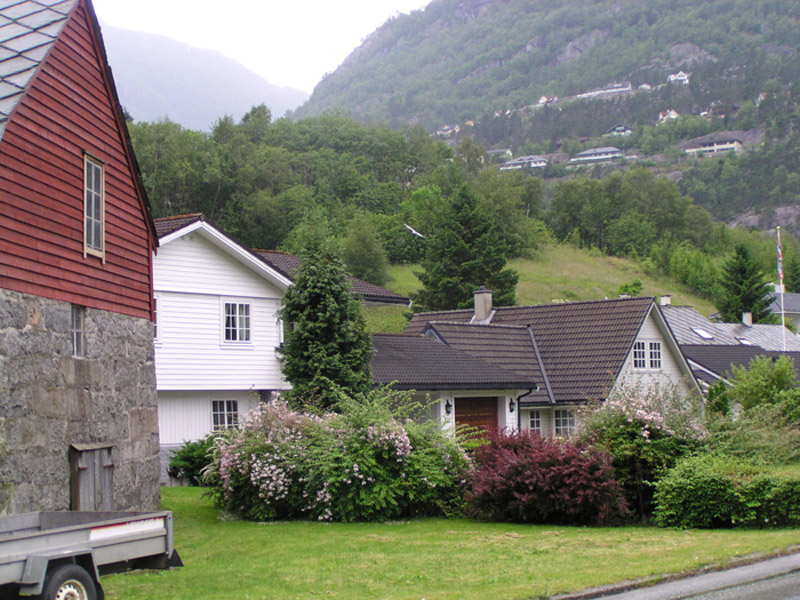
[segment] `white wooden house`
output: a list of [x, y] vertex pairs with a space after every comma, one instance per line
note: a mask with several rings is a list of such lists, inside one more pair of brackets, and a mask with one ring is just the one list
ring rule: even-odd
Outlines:
[[281, 344], [281, 327], [278, 317], [281, 299], [291, 280], [198, 215], [156, 220], [161, 247], [154, 263], [154, 292], [156, 303], [155, 352], [162, 458], [187, 441], [201, 438], [210, 432], [237, 424], [240, 418], [271, 393], [289, 388], [282, 376], [276, 349]]

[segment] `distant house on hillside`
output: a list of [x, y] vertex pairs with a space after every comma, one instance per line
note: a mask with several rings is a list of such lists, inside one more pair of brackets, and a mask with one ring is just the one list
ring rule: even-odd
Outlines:
[[570, 162], [575, 163], [580, 163], [595, 162], [618, 159], [623, 157], [622, 151], [615, 147], [600, 147], [586, 150], [578, 153], [574, 157], [570, 158]]
[[486, 151], [486, 157], [489, 162], [501, 162], [512, 158], [513, 154], [510, 148], [501, 148], [499, 149], [494, 149]]
[[13, 0], [0, 3], [0, 319], [0, 415], [3, 455], [0, 461], [0, 511], [151, 510], [159, 508], [158, 454], [159, 442], [154, 361], [152, 264], [157, 240], [144, 189], [105, 52], [100, 28], [90, 0]]
[[622, 94], [626, 94], [632, 92], [632, 87], [630, 82], [613, 82], [604, 87], [591, 90], [590, 91], [578, 94], [575, 97], [579, 99], [585, 99], [607, 97]]
[[744, 146], [741, 140], [736, 136], [726, 132], [717, 132], [692, 140], [691, 145], [685, 149], [685, 153], [696, 156], [703, 156], [731, 152], [739, 153], [743, 151]]
[[676, 83], [686, 85], [690, 84], [690, 76], [686, 73], [681, 70], [677, 73], [669, 74], [667, 80], [670, 83]]
[[658, 124], [664, 123], [670, 120], [675, 120], [680, 118], [680, 114], [673, 109], [668, 109], [670, 110], [660, 112], [658, 116]]
[[570, 435], [577, 423], [577, 409], [588, 401], [605, 399], [617, 385], [673, 384], [688, 394], [699, 390], [690, 370], [653, 298], [632, 298], [531, 306], [493, 307], [489, 290], [477, 290], [474, 309], [416, 314], [402, 336], [375, 336], [372, 369], [375, 384], [390, 384], [434, 399], [433, 415], [452, 427], [463, 424], [492, 428], [497, 427], [537, 431], [543, 434]]
[[609, 135], [626, 137], [632, 135], [633, 131], [631, 128], [622, 124], [618, 124], [613, 127], [607, 130], [603, 135]]
[[522, 156], [506, 162], [499, 167], [500, 172], [506, 171], [526, 169], [536, 169], [545, 167], [548, 163], [547, 159], [540, 156], [529, 155], [531, 156]]

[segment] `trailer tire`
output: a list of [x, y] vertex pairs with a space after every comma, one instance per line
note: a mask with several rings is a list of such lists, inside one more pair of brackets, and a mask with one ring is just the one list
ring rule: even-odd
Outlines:
[[44, 584], [42, 593], [38, 596], [40, 600], [97, 600], [97, 593], [94, 580], [84, 568], [74, 564], [65, 564], [48, 571]]

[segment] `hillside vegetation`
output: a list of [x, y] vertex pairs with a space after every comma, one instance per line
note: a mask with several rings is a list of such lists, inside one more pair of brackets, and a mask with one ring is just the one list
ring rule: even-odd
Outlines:
[[[425, 9], [391, 19], [366, 39], [337, 70], [322, 79], [308, 102], [294, 113], [300, 118], [333, 109], [345, 110], [362, 120], [374, 123], [420, 123], [430, 128], [477, 119], [491, 111], [516, 109], [535, 104], [542, 95], [572, 96], [615, 81], [630, 81], [634, 88], [644, 83], [654, 87], [667, 81], [667, 76], [681, 68], [692, 71], [698, 87], [697, 101], [738, 101], [756, 96], [767, 78], [789, 76], [786, 70], [797, 71], [796, 53], [800, 43], [800, 5], [790, 0], [751, 2], [744, 0], [630, 0], [622, 3], [617, 0], [433, 0]], [[651, 106], [633, 117], [654, 122], [660, 109]], [[595, 127], [613, 127], [616, 110]], [[675, 92], [667, 91], [657, 101], [669, 102]], [[655, 105], [655, 98], [638, 104]]]

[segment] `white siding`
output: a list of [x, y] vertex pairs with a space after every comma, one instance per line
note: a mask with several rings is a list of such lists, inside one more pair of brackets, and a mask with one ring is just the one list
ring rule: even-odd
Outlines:
[[[157, 385], [159, 391], [176, 390], [269, 390], [289, 388], [282, 378], [276, 348], [280, 344], [278, 318], [282, 291], [277, 287], [195, 233], [172, 241], [160, 249], [155, 261], [154, 284], [158, 305], [158, 338], [155, 345]], [[250, 324], [251, 338], [249, 342], [225, 342], [223, 338], [223, 304], [226, 300], [250, 304]]]
[[621, 381], [627, 381], [635, 385], [647, 385], [654, 382], [677, 385], [685, 382], [687, 374], [682, 368], [680, 357], [674, 353], [672, 345], [668, 343], [651, 312], [637, 336], [636, 341], [642, 341], [646, 343], [653, 341], [661, 342], [661, 358], [662, 364], [661, 369], [656, 370], [648, 369], [633, 369], [633, 349], [629, 354], [623, 367]]
[[237, 400], [240, 419], [258, 406], [259, 397], [255, 394], [244, 391], [240, 392], [222, 391], [182, 392], [158, 392], [160, 442], [162, 446], [181, 445], [185, 442], [200, 439], [212, 431], [212, 400]]

